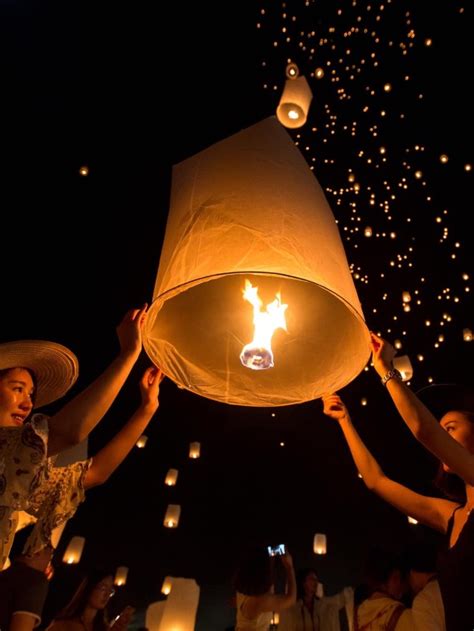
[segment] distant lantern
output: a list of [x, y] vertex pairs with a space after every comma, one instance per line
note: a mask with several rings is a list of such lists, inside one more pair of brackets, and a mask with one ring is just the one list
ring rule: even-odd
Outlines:
[[324, 76], [324, 69], [320, 67], [318, 67], [314, 72], [314, 76], [318, 79], [322, 79]]
[[79, 168], [79, 174], [84, 177], [89, 175], [89, 169], [88, 167], [84, 165]]
[[370, 226], [366, 226], [364, 230], [364, 236], [367, 237], [372, 237], [373, 232], [371, 227]]
[[302, 127], [306, 121], [311, 101], [313, 97], [311, 89], [305, 77], [296, 75], [298, 76], [286, 79], [285, 85], [276, 113], [279, 122], [285, 127], [292, 129]]
[[200, 457], [200, 450], [201, 446], [199, 442], [191, 442], [189, 448], [189, 458], [194, 459], [196, 459]]
[[[153, 297], [144, 330], [144, 347], [154, 364], [159, 366], [177, 384], [201, 396], [234, 405], [270, 407], [300, 403], [318, 398], [326, 392], [339, 390], [356, 378], [368, 362], [370, 338], [336, 222], [322, 190], [307, 162], [285, 129], [271, 117], [210, 147], [173, 168], [170, 210]], [[241, 362], [242, 345], [252, 340], [254, 314], [243, 296], [247, 280], [258, 289], [258, 296], [267, 310], [278, 293], [286, 306], [286, 330], [277, 329], [271, 341], [275, 365], [267, 370], [251, 370]]]
[[321, 555], [326, 554], [327, 550], [327, 542], [326, 535], [318, 533], [314, 535], [313, 548], [314, 553]]
[[410, 516], [408, 516], [408, 521], [409, 523], [414, 525], [418, 524], [418, 520], [417, 520], [414, 518]]
[[299, 75], [299, 69], [296, 63], [291, 62], [287, 65], [286, 70], [286, 75], [288, 79], [296, 79]]
[[168, 576], [166, 576], [163, 582], [161, 589], [162, 594], [167, 595], [171, 592], [172, 586], [172, 577]]
[[463, 340], [466, 342], [471, 342], [473, 339], [473, 335], [472, 330], [468, 328], [464, 328], [463, 331]]
[[146, 445], [148, 438], [146, 435], [141, 435], [138, 440], [137, 439], [136, 446], [139, 448], [144, 448]]
[[406, 291], [403, 291], [402, 294], [402, 299], [403, 303], [409, 303], [411, 300], [411, 296], [410, 292]]
[[170, 486], [175, 486], [177, 481], [178, 475], [178, 470], [176, 469], [169, 469], [165, 478], [165, 485]]
[[167, 508], [166, 513], [164, 519], [164, 526], [168, 528], [174, 528], [178, 527], [181, 510], [181, 505], [169, 504]]
[[85, 542], [85, 538], [80, 536], [73, 536], [70, 541], [63, 556], [63, 562], [67, 564], [76, 564], [80, 561], [82, 554]]
[[114, 584], [118, 586], [122, 586], [126, 584], [129, 568], [125, 566], [119, 566], [116, 571], [114, 580]]
[[402, 347], [402, 342], [398, 339], [397, 338], [394, 342], [394, 347], [397, 349], [401, 349]]
[[393, 367], [399, 371], [401, 375], [403, 381], [409, 381], [413, 376], [413, 368], [410, 360], [408, 355], [402, 355], [393, 359]]
[[446, 154], [442, 154], [441, 156], [440, 154], [440, 162], [444, 164], [446, 164], [447, 163], [449, 159], [447, 155]]

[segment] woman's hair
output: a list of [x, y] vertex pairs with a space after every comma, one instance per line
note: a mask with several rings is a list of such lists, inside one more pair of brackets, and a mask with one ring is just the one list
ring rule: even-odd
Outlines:
[[252, 596], [262, 595], [268, 592], [274, 582], [273, 560], [268, 554], [265, 546], [258, 546], [249, 550], [242, 560], [234, 578], [234, 586], [236, 591], [245, 595]]
[[[466, 501], [465, 481], [457, 475], [453, 473], [445, 471], [443, 467], [443, 463], [440, 463], [434, 480], [434, 484], [445, 496], [454, 501], [464, 504]], [[457, 412], [464, 415], [471, 423], [474, 423], [474, 413], [467, 410], [449, 410], [452, 412]]]
[[301, 599], [305, 596], [304, 584], [307, 577], [311, 574], [315, 574], [317, 578], [318, 575], [315, 569], [310, 567], [300, 569], [297, 573], [296, 577], [297, 593], [297, 599]]
[[[79, 618], [83, 613], [88, 603], [91, 594], [98, 584], [107, 577], [113, 576], [113, 572], [103, 569], [95, 569], [88, 574], [82, 581], [68, 604], [55, 616], [55, 620], [65, 620]], [[98, 610], [93, 622], [93, 627], [94, 631], [108, 631], [109, 625], [106, 614], [105, 609]]]
[[36, 400], [37, 384], [37, 379], [35, 373], [29, 368], [21, 366], [17, 367], [13, 367], [4, 369], [0, 369], [0, 380], [1, 380], [10, 373], [13, 369], [19, 369], [27, 371], [31, 377], [34, 387], [32, 398], [33, 406]]

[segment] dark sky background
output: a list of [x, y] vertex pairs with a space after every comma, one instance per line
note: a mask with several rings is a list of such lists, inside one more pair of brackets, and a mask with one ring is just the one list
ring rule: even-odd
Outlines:
[[[243, 3], [234, 6], [204, 2], [158, 9], [138, 4], [1, 2], [3, 183], [1, 233], [2, 303], [0, 341], [28, 338], [52, 339], [68, 346], [80, 356], [81, 376], [71, 395], [88, 384], [118, 352], [114, 328], [128, 308], [151, 300], [167, 216], [172, 165], [274, 113], [284, 84], [286, 62], [295, 61], [312, 86], [314, 97], [306, 127], [291, 133], [318, 177], [339, 223], [367, 323], [391, 340], [400, 339], [414, 366], [413, 388], [436, 382], [472, 382], [472, 345], [463, 341], [463, 328], [474, 328], [469, 283], [461, 274], [472, 274], [472, 233], [465, 228], [472, 212], [472, 174], [463, 167], [472, 161], [472, 98], [468, 97], [472, 51], [472, 9], [444, 1], [426, 7], [407, 1], [380, 4], [340, 2]], [[361, 563], [369, 541], [402, 541], [422, 531], [366, 490], [356, 471], [338, 428], [321, 414], [320, 401], [279, 409], [231, 407], [195, 396], [167, 381], [162, 386], [159, 412], [149, 427], [147, 448], [134, 451], [109, 482], [92, 491], [64, 533], [56, 562], [71, 535], [86, 536], [83, 568], [94, 563], [129, 566], [129, 584], [114, 598], [114, 609], [129, 601], [142, 608], [158, 598], [164, 575], [194, 577], [203, 588], [197, 629], [219, 631], [232, 621], [230, 580], [241, 550], [250, 542], [287, 543], [297, 566], [315, 564], [329, 593], [360, 580]], [[359, 430], [389, 475], [426, 493], [437, 464], [413, 439], [395, 413], [374, 372], [364, 372], [343, 391]], [[144, 356], [109, 414], [89, 439], [92, 455], [128, 417], [139, 401], [137, 381], [148, 360]], [[49, 611], [66, 598], [79, 570], [58, 566]], [[161, 526], [168, 502], [182, 504], [180, 527], [173, 532]], [[315, 559], [311, 544], [316, 531], [328, 534], [328, 555]], [[166, 489], [162, 482], [169, 467], [179, 468], [178, 486]], [[198, 461], [188, 460], [188, 443], [200, 440], [203, 454]], [[411, 313], [403, 312], [401, 292], [412, 293]], [[364, 238], [363, 227], [397, 237]], [[91, 169], [88, 178], [78, 175], [82, 164]], [[326, 70], [322, 80], [313, 77], [317, 66]], [[362, 188], [355, 193], [349, 174]], [[450, 156], [447, 165], [439, 161], [441, 153]], [[378, 205], [388, 199], [388, 214]], [[439, 243], [445, 226], [450, 235]]]

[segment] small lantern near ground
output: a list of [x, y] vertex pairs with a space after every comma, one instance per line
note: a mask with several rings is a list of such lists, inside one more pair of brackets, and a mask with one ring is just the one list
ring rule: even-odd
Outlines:
[[125, 566], [119, 566], [116, 571], [115, 577], [114, 580], [114, 584], [118, 586], [122, 586], [126, 584], [129, 568]]
[[67, 564], [76, 564], [80, 561], [82, 554], [85, 542], [85, 538], [80, 536], [73, 536], [70, 541], [63, 556], [63, 562]]
[[180, 517], [181, 507], [180, 505], [169, 504], [164, 518], [164, 526], [168, 528], [175, 528], [178, 526]]
[[326, 554], [327, 550], [327, 539], [325, 534], [317, 533], [314, 537], [313, 546], [313, 550], [315, 554], [321, 555]]

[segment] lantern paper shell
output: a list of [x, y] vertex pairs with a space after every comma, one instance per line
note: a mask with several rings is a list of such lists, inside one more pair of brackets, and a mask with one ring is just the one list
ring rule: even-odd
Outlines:
[[178, 470], [174, 469], [169, 469], [166, 476], [165, 481], [165, 485], [170, 486], [175, 486], [177, 481], [178, 475]]
[[82, 554], [85, 542], [85, 538], [80, 536], [75, 536], [71, 538], [63, 556], [63, 562], [69, 564], [76, 564], [80, 561]]
[[170, 528], [176, 528], [179, 523], [180, 514], [181, 510], [181, 506], [179, 505], [170, 504], [167, 509], [164, 520], [164, 526]]
[[173, 588], [165, 602], [159, 626], [157, 631], [195, 631], [196, 616], [199, 600], [199, 587], [194, 579], [176, 578], [173, 577]]
[[161, 591], [164, 595], [168, 595], [171, 592], [173, 581], [172, 577], [168, 576], [164, 579]]
[[402, 355], [393, 359], [393, 367], [400, 371], [403, 381], [409, 381], [413, 376], [413, 368], [410, 360], [408, 355]]
[[191, 444], [190, 442], [189, 453], [189, 458], [194, 459], [196, 459], [200, 457], [200, 443], [198, 442], [192, 442]]
[[315, 554], [326, 554], [327, 550], [327, 542], [326, 535], [324, 534], [317, 533], [314, 537], [313, 546], [313, 550]]
[[[171, 205], [154, 293], [144, 332], [144, 346], [152, 361], [180, 386], [208, 398], [236, 405], [270, 407], [304, 402], [341, 389], [357, 376], [368, 362], [370, 339], [336, 223], [319, 183], [286, 130], [271, 117], [207, 149], [173, 168]], [[274, 300], [278, 291], [286, 309], [287, 331], [278, 329], [273, 337], [274, 368], [254, 372], [241, 364], [240, 356], [243, 346], [253, 339], [252, 306], [242, 298], [246, 278], [257, 288], [264, 305]]]
[[119, 566], [116, 571], [115, 577], [114, 580], [114, 584], [118, 586], [122, 586], [126, 584], [129, 568], [124, 566]]
[[276, 113], [278, 119], [281, 124], [288, 128], [297, 128], [301, 127], [305, 124], [311, 101], [313, 97], [312, 92], [307, 81], [303, 75], [296, 78], [286, 79], [284, 88]]

